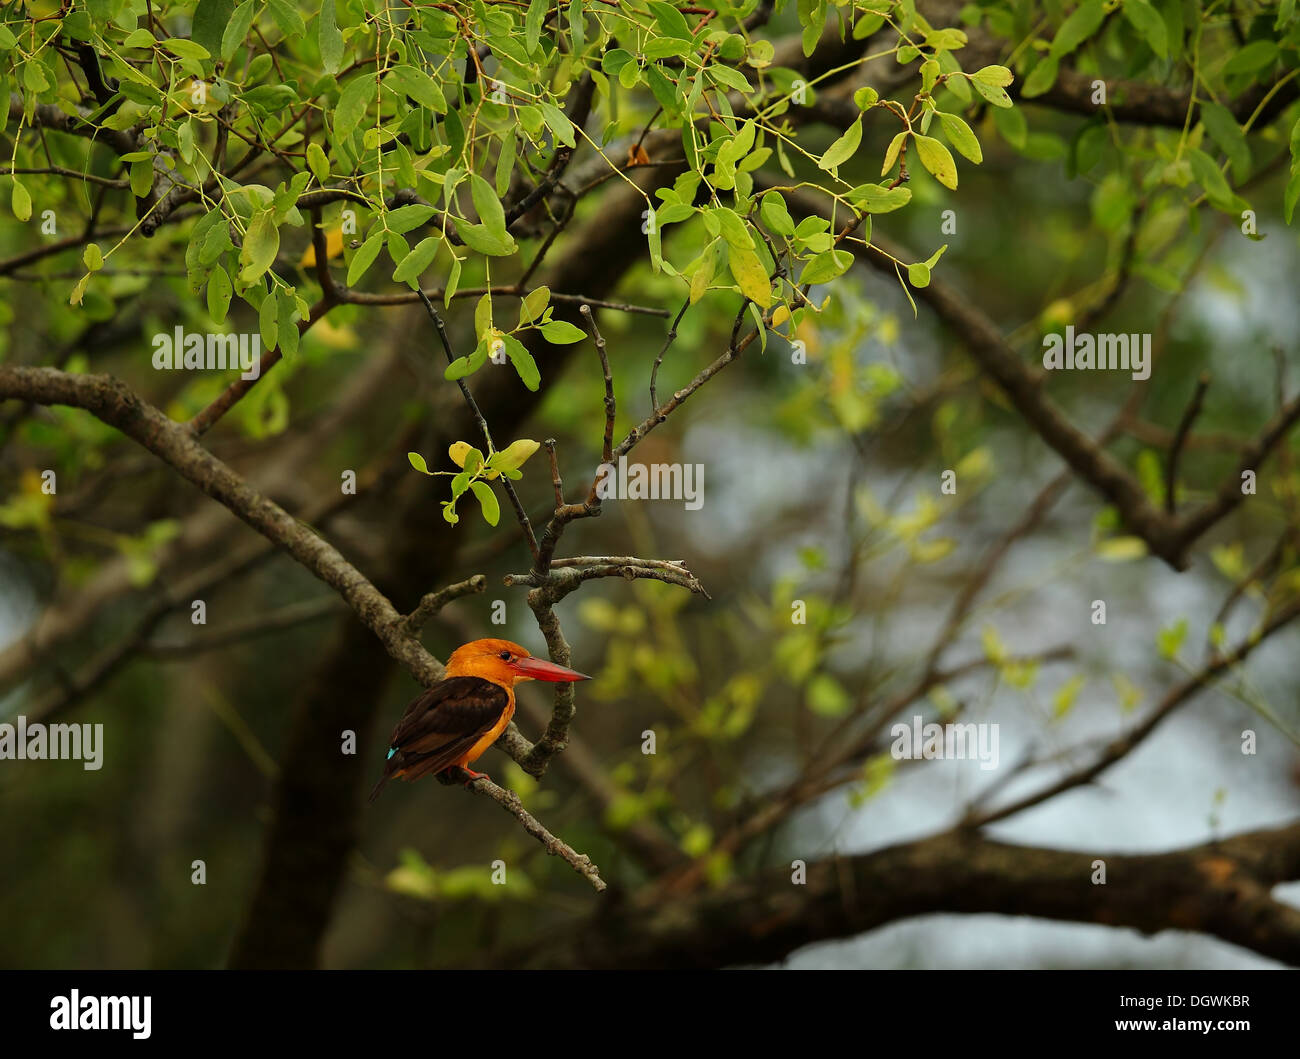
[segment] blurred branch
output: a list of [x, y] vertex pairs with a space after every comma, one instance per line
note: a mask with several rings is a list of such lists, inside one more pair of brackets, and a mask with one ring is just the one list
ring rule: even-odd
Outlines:
[[[499, 954], [501, 966], [679, 969], [761, 964], [776, 961], [811, 943], [855, 936], [894, 922], [933, 913], [996, 914], [1132, 928], [1150, 935], [1164, 930], [1199, 931], [1279, 961], [1300, 966], [1300, 911], [1269, 896], [1276, 884], [1300, 879], [1300, 822], [1241, 835], [1157, 854], [1069, 850], [1015, 845], [956, 830], [862, 854], [809, 861], [803, 885], [792, 885], [789, 866], [676, 898], [644, 893], [566, 925], [528, 948]], [[1091, 883], [1098, 859], [1106, 864], [1106, 886]]]

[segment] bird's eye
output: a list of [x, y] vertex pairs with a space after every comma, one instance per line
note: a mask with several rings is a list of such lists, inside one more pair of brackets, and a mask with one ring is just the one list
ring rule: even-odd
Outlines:
[[510, 661], [511, 656], [509, 651], [502, 651], [498, 656], [503, 660]]

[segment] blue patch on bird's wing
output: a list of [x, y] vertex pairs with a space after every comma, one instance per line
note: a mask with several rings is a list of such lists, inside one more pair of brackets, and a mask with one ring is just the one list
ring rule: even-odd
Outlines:
[[397, 747], [392, 747], [388, 749], [387, 759], [391, 759], [397, 751]]

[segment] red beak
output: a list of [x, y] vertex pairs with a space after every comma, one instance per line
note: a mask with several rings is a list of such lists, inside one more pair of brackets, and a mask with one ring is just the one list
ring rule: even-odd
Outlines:
[[530, 656], [517, 659], [509, 664], [510, 668], [522, 676], [550, 683], [571, 682], [591, 679], [589, 676], [546, 660]]

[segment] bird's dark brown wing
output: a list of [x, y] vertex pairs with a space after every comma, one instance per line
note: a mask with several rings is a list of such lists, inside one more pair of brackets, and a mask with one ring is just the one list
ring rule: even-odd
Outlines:
[[462, 676], [445, 679], [430, 687], [410, 703], [391, 735], [383, 776], [371, 795], [372, 801], [389, 778], [401, 771], [409, 780], [442, 771], [463, 755], [499, 721], [508, 704], [508, 697], [504, 688], [480, 677]]

